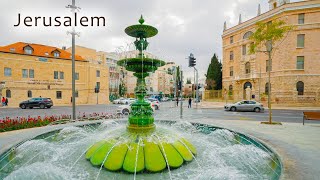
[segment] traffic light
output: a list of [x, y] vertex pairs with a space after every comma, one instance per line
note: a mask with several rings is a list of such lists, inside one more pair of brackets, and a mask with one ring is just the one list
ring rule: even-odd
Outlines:
[[95, 93], [99, 93], [100, 90], [99, 87], [95, 87], [94, 91]]
[[196, 58], [194, 58], [194, 56], [191, 52], [189, 58], [188, 56], [189, 62], [189, 67], [193, 67], [196, 66]]

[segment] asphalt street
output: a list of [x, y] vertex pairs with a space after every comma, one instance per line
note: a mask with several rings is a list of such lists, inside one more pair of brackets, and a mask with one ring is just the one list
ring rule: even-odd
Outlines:
[[[227, 120], [252, 121], [267, 121], [269, 114], [268, 110], [262, 113], [248, 112], [234, 112], [224, 111], [223, 107], [214, 109], [202, 109], [188, 108], [186, 102], [187, 101], [183, 102], [182, 114], [182, 118], [196, 123], [198, 119]], [[36, 108], [32, 109], [8, 108], [0, 108], [0, 119], [3, 119], [7, 117], [13, 118], [16, 117], [25, 117], [32, 116], [30, 117], [57, 115], [71, 115], [72, 111], [72, 106], [54, 106], [49, 109], [40, 109]], [[161, 102], [160, 110], [156, 110], [155, 115], [156, 121], [157, 119], [168, 120], [178, 120], [181, 116], [180, 107], [176, 107], [175, 102]], [[303, 114], [301, 110], [273, 110], [272, 113], [273, 121], [285, 122], [294, 123], [302, 123]], [[77, 106], [76, 111], [77, 114], [81, 114], [86, 113], [86, 114], [95, 113], [115, 113], [117, 108], [119, 105], [112, 104], [108, 105], [81, 105]], [[319, 121], [309, 121], [306, 123], [320, 123]]]

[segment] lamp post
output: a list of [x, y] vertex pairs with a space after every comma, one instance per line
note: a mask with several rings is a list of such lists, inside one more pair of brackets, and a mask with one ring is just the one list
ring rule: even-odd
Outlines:
[[[79, 36], [79, 33], [75, 32], [75, 29], [74, 26], [72, 32], [69, 32], [67, 33], [72, 35], [72, 119], [75, 120], [76, 120], [75, 99], [75, 35]], [[72, 0], [72, 5], [69, 5], [65, 7], [67, 8], [71, 8], [71, 11], [74, 15], [76, 12], [74, 11], [81, 9], [75, 5], [75, 0]]]

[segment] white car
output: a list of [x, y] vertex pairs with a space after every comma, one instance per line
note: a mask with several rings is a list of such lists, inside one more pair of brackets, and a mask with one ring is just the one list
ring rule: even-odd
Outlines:
[[[133, 103], [126, 105], [120, 105], [117, 109], [117, 113], [122, 113], [120, 114], [128, 115], [131, 111], [131, 104]], [[150, 102], [151, 101], [147, 101], [145, 102], [149, 102], [151, 107], [154, 113], [155, 109], [154, 103]]]
[[155, 110], [159, 110], [160, 108], [160, 103], [158, 99], [154, 98], [149, 98], [144, 100], [151, 102], [155, 109]]
[[121, 101], [121, 104], [130, 104], [136, 101], [138, 99], [132, 98], [126, 98], [128, 99], [123, 99], [125, 100]]
[[125, 99], [125, 98], [122, 97], [113, 101], [113, 104], [121, 104], [119, 103]]

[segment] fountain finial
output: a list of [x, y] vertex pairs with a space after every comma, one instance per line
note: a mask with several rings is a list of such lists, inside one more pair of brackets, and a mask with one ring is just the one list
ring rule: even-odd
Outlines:
[[142, 14], [139, 20], [139, 23], [142, 24], [144, 23], [144, 20]]

